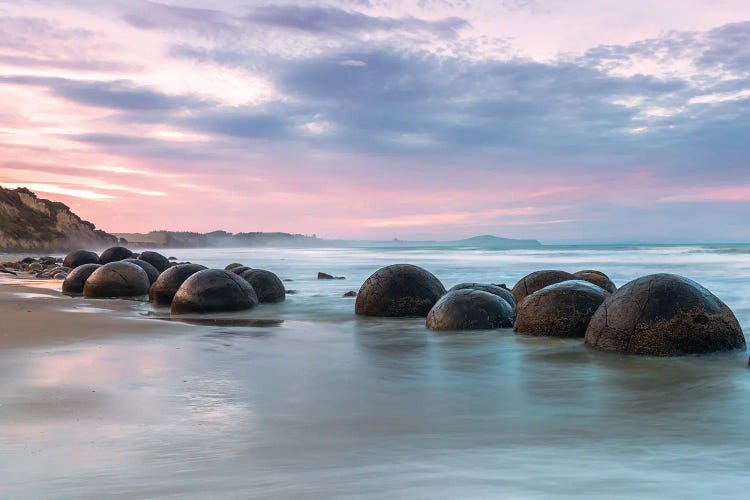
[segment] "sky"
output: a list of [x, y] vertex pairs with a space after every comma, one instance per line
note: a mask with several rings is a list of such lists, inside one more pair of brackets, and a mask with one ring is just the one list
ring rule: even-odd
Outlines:
[[452, 239], [484, 234], [557, 242], [750, 242], [750, 3], [746, 0], [400, 0], [262, 1], [0, 0], [0, 186], [27, 186], [41, 196], [66, 203], [82, 217], [111, 232], [170, 230], [284, 231], [333, 238], [380, 239]]

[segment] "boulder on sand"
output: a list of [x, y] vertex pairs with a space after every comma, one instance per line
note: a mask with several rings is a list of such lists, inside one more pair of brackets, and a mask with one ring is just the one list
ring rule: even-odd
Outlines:
[[88, 278], [84, 286], [84, 296], [92, 298], [125, 297], [133, 297], [147, 295], [150, 285], [148, 276], [142, 268], [129, 262], [116, 261], [103, 265], [95, 270]]
[[117, 246], [106, 249], [100, 256], [99, 259], [99, 263], [103, 265], [113, 262], [121, 261], [133, 257], [133, 253], [128, 249], [124, 247], [120, 246]]
[[67, 254], [63, 261], [63, 266], [73, 269], [85, 264], [94, 264], [99, 263], [99, 257], [95, 252], [84, 250], [77, 250]]
[[205, 313], [229, 312], [250, 309], [258, 304], [258, 299], [255, 292], [250, 284], [238, 275], [225, 270], [207, 269], [198, 272], [188, 277], [175, 294], [171, 307], [172, 314]]
[[451, 291], [442, 296], [428, 314], [426, 322], [427, 328], [434, 330], [476, 330], [502, 328], [511, 328], [515, 317], [512, 305], [506, 300], [492, 293], [477, 289], [465, 288]]
[[158, 270], [153, 266], [147, 262], [139, 259], [126, 259], [120, 262], [126, 262], [131, 263], [140, 267], [145, 271], [149, 279], [149, 283], [152, 284], [157, 280], [160, 274]]
[[250, 269], [241, 273], [240, 276], [247, 281], [254, 289], [260, 303], [274, 303], [284, 301], [286, 297], [286, 291], [282, 282], [277, 275], [269, 271], [260, 269]]
[[556, 270], [542, 270], [531, 273], [519, 280], [513, 288], [512, 292], [516, 301], [516, 304], [520, 304], [525, 297], [541, 289], [553, 284], [569, 280], [576, 280], [575, 276], [568, 272]]
[[396, 264], [381, 268], [369, 277], [360, 288], [355, 305], [355, 311], [357, 315], [388, 317], [425, 317], [441, 296], [445, 294], [445, 289], [441, 282], [434, 275], [422, 268], [408, 264]]
[[151, 286], [149, 292], [150, 301], [157, 305], [171, 305], [174, 297], [180, 287], [189, 277], [198, 272], [207, 269], [205, 266], [194, 264], [180, 264], [165, 270]]
[[101, 267], [101, 264], [92, 263], [90, 264], [85, 264], [78, 266], [69, 273], [62, 285], [62, 292], [68, 294], [83, 294], [85, 284], [87, 280], [95, 270]]
[[157, 252], [151, 251], [145, 251], [140, 254], [138, 258], [140, 260], [148, 262], [151, 265], [160, 273], [171, 267], [170, 261], [163, 255]]
[[572, 274], [577, 279], [584, 280], [594, 284], [611, 293], [613, 293], [618, 289], [607, 275], [599, 271], [593, 270], [582, 270]]

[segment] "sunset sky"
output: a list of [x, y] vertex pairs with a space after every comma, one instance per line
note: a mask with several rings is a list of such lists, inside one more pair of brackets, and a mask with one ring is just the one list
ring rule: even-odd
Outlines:
[[0, 186], [26, 186], [44, 197], [65, 202], [86, 219], [111, 232], [171, 230], [285, 231], [345, 238], [457, 238], [483, 234], [540, 239], [546, 242], [671, 242], [750, 241], [750, 3], [746, 0], [405, 0], [264, 2], [249, 0], [188, 0], [156, 2], [138, 0], [0, 1]]

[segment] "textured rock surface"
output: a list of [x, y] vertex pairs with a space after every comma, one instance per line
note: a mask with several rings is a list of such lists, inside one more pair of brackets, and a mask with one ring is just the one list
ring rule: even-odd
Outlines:
[[553, 284], [569, 280], [577, 279], [572, 274], [564, 271], [554, 270], [542, 270], [531, 273], [523, 278], [513, 287], [512, 292], [518, 305], [527, 296], [541, 289]]
[[85, 264], [94, 264], [99, 263], [99, 256], [93, 252], [85, 250], [77, 250], [67, 254], [63, 262], [63, 266], [73, 269]]
[[151, 265], [160, 273], [171, 267], [170, 261], [163, 255], [159, 253], [151, 251], [146, 251], [141, 253], [138, 259], [148, 262]]
[[84, 264], [77, 267], [70, 272], [63, 283], [62, 288], [63, 293], [70, 294], [83, 294], [85, 283], [94, 271], [102, 266], [99, 264]]
[[591, 320], [586, 333], [586, 344], [600, 350], [615, 352], [661, 356], [670, 356], [705, 353], [742, 348], [746, 345], [739, 323], [732, 312], [723, 302], [702, 286], [686, 278], [669, 274], [657, 274], [639, 278], [625, 285], [607, 299]]
[[248, 269], [239, 275], [247, 281], [254, 289], [260, 303], [274, 303], [284, 301], [286, 297], [286, 291], [282, 282], [277, 275], [269, 271], [260, 269]]
[[94, 298], [117, 297], [131, 297], [147, 295], [150, 284], [147, 274], [141, 267], [131, 263], [118, 261], [106, 264], [94, 271], [87, 280], [84, 287], [84, 296]]
[[171, 308], [172, 314], [229, 312], [253, 308], [258, 304], [258, 299], [252, 287], [247, 281], [233, 273], [225, 270], [207, 269], [191, 275], [180, 287], [174, 297]]
[[516, 307], [516, 301], [511, 291], [498, 285], [477, 283], [461, 283], [453, 287], [448, 291], [452, 291], [464, 289], [472, 289], [484, 291], [490, 293], [506, 300], [512, 307]]
[[234, 262], [230, 264], [225, 267], [225, 270], [229, 271], [235, 268], [242, 267], [243, 265], [244, 264]]
[[591, 270], [582, 270], [572, 274], [577, 279], [584, 280], [594, 284], [611, 293], [613, 293], [617, 290], [616, 286], [607, 275], [599, 271]]
[[194, 264], [181, 264], [169, 268], [162, 273], [150, 288], [149, 295], [150, 301], [158, 305], [171, 305], [174, 297], [180, 287], [189, 277], [198, 272], [206, 269], [205, 266]]
[[131, 258], [121, 261], [131, 263], [140, 267], [145, 271], [149, 279], [149, 283], [152, 284], [157, 280], [160, 274], [158, 270], [153, 266], [147, 262], [139, 259], [133, 259]]
[[516, 308], [517, 313], [514, 331], [527, 335], [540, 336], [583, 338], [593, 315], [605, 300], [609, 293], [598, 286], [583, 280], [573, 280], [554, 284], [537, 291], [527, 296]]
[[121, 261], [130, 258], [132, 258], [133, 254], [130, 250], [124, 247], [119, 246], [115, 246], [107, 249], [100, 255], [99, 259], [99, 263], [104, 265], [113, 262]]
[[435, 330], [470, 330], [504, 328], [509, 328], [513, 326], [514, 318], [513, 308], [507, 300], [489, 292], [468, 288], [450, 291], [442, 296], [428, 314], [426, 322], [426, 327]]
[[426, 316], [430, 310], [445, 292], [444, 286], [433, 274], [417, 266], [406, 264], [397, 264], [384, 267], [377, 271], [367, 279], [360, 289], [356, 300], [355, 311], [358, 315], [391, 317]]

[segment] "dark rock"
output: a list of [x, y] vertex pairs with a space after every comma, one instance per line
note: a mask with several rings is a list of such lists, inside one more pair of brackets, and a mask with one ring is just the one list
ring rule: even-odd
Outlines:
[[28, 268], [30, 272], [31, 271], [41, 271], [45, 268], [44, 267], [41, 263], [35, 262], [33, 263], [31, 263]]
[[179, 260], [177, 258], [172, 256], [173, 257], [169, 257], [168, 260], [171, 261], [175, 261]]
[[171, 267], [170, 261], [164, 256], [156, 252], [150, 251], [146, 251], [141, 253], [138, 259], [149, 263], [160, 273]]
[[171, 308], [172, 314], [228, 312], [249, 309], [258, 304], [258, 299], [252, 287], [247, 281], [233, 273], [224, 270], [209, 269], [198, 272], [189, 277], [180, 287], [174, 297]]
[[286, 290], [285, 294], [286, 293], [288, 295], [292, 295], [300, 293], [297, 291], [299, 290]]
[[357, 315], [390, 317], [425, 316], [445, 292], [444, 286], [434, 275], [422, 268], [408, 264], [397, 264], [384, 267], [377, 271], [366, 280], [360, 289], [355, 304], [355, 311]]
[[506, 300], [512, 307], [516, 307], [516, 302], [512, 292], [503, 286], [499, 285], [476, 283], [461, 283], [453, 287], [448, 291], [452, 291], [464, 289], [469, 289], [480, 290], [497, 296]]
[[131, 297], [147, 295], [150, 284], [147, 273], [139, 266], [129, 262], [116, 261], [103, 265], [91, 274], [84, 285], [84, 296], [94, 298], [117, 297]]
[[95, 253], [90, 251], [84, 250], [77, 250], [72, 252], [68, 253], [63, 261], [63, 265], [67, 267], [74, 268], [86, 264], [95, 264], [99, 262], [99, 256]]
[[119, 246], [115, 246], [107, 249], [100, 255], [99, 259], [99, 263], [103, 265], [113, 262], [121, 261], [132, 257], [133, 253], [128, 249], [124, 247]]
[[526, 296], [550, 285], [564, 281], [577, 279], [573, 275], [565, 271], [553, 270], [543, 270], [534, 272], [526, 276], [517, 282], [512, 291], [517, 304], [519, 304]]
[[286, 294], [284, 285], [277, 275], [269, 271], [258, 269], [250, 269], [241, 273], [240, 276], [249, 282], [255, 291], [260, 303], [274, 303], [284, 301]]
[[588, 325], [591, 318], [609, 294], [598, 286], [583, 280], [570, 280], [551, 285], [529, 295], [515, 308], [517, 313], [514, 331], [525, 335], [578, 338], [584, 337]]
[[327, 273], [319, 272], [318, 271], [317, 279], [322, 280], [342, 280], [346, 278], [344, 277], [336, 277]]
[[58, 280], [64, 280], [67, 278], [67, 274], [63, 272], [58, 272], [51, 278]]
[[600, 287], [608, 292], [613, 293], [617, 290], [617, 288], [607, 275], [599, 271], [591, 270], [582, 270], [572, 274], [577, 279], [584, 280], [594, 284]]
[[247, 266], [239, 266], [231, 269], [229, 271], [235, 274], [240, 275], [245, 272], [253, 269]]
[[84, 290], [84, 285], [93, 272], [102, 266], [99, 264], [95, 264], [84, 264], [73, 269], [68, 275], [62, 285], [62, 292], [68, 294], [82, 294]]
[[17, 276], [17, 273], [11, 270], [9, 270], [4, 268], [0, 268], [0, 273], [8, 274]]
[[492, 293], [473, 288], [466, 288], [450, 291], [441, 297], [428, 314], [426, 322], [427, 328], [434, 330], [474, 330], [504, 328], [512, 328], [515, 317], [513, 307], [508, 301]]
[[343, 296], [348, 298], [351, 297], [357, 297], [357, 295], [358, 295], [356, 291], [349, 291], [345, 293], [344, 292]]
[[139, 259], [135, 259], [129, 258], [120, 262], [126, 262], [131, 263], [137, 266], [142, 268], [146, 273], [148, 277], [150, 284], [153, 284], [158, 278], [160, 274], [158, 270], [148, 262]]
[[744, 348], [746, 344], [740, 325], [732, 312], [722, 301], [696, 282], [680, 276], [669, 274], [656, 274], [636, 279], [625, 285], [607, 299], [593, 317], [586, 332], [586, 344], [600, 350], [613, 352], [659, 356], [672, 356], [703, 353]]
[[198, 272], [207, 269], [205, 266], [194, 264], [180, 264], [169, 268], [162, 273], [150, 288], [149, 293], [150, 301], [158, 305], [171, 305], [174, 297], [180, 287], [189, 277]]
[[37, 260], [35, 259], [30, 257], [26, 257], [20, 261], [21, 263], [30, 264], [35, 262]]
[[243, 266], [243, 264], [237, 263], [231, 263], [225, 267], [225, 270], [231, 270], [235, 268]]

